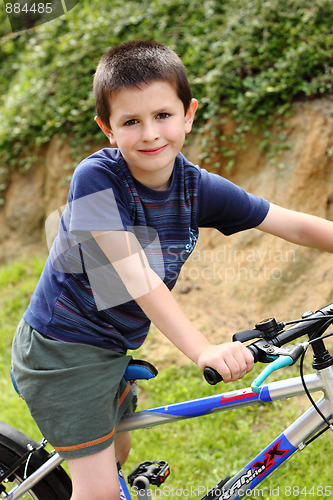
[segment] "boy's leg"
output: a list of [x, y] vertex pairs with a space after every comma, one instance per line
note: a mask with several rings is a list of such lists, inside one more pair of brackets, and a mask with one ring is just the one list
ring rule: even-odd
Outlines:
[[117, 434], [113, 444], [105, 450], [85, 457], [74, 459], [67, 459], [67, 463], [70, 471], [73, 487], [73, 492], [71, 500], [82, 500], [86, 498], [90, 500], [119, 500], [120, 496], [118, 476], [118, 472], [116, 462], [119, 461], [121, 465], [125, 462], [129, 454], [131, 441], [130, 432]]
[[71, 500], [119, 500], [120, 494], [118, 478], [118, 474], [115, 455], [115, 444], [113, 443], [110, 447], [100, 452], [80, 458], [72, 459], [67, 459], [67, 462], [71, 476], [73, 487], [73, 491]]
[[126, 461], [128, 457], [130, 451], [131, 445], [131, 437], [130, 432], [123, 432], [125, 433], [116, 434], [114, 442], [115, 446], [115, 452], [116, 458], [119, 462], [122, 466]]

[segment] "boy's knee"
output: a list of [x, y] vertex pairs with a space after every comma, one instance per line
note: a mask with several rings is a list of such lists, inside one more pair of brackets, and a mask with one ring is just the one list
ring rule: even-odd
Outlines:
[[[105, 490], [104, 490], [100, 492], [100, 496], [96, 497], [96, 500], [119, 500], [120, 498], [120, 491], [119, 484], [114, 484], [111, 486], [110, 484], [106, 492]], [[95, 499], [94, 495], [93, 497], [92, 495], [91, 499]]]
[[120, 464], [121, 465], [123, 465], [126, 461], [129, 455], [131, 447], [131, 439], [130, 434], [131, 433], [127, 432], [126, 433], [120, 434], [116, 436], [115, 441], [115, 453], [116, 457]]
[[127, 460], [129, 455], [130, 449], [131, 448], [126, 448], [128, 449], [123, 449], [118, 452], [116, 456], [117, 460], [119, 461], [120, 465], [123, 465]]
[[71, 500], [81, 500], [85, 499], [94, 500], [120, 500], [120, 494], [119, 480], [115, 458], [115, 447], [113, 443], [110, 447], [97, 453], [74, 459], [68, 459], [67, 462], [71, 477], [73, 486], [73, 492]]

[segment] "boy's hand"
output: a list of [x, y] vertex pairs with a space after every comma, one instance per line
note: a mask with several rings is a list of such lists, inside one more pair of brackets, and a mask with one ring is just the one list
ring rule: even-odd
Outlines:
[[216, 345], [209, 344], [202, 352], [198, 358], [197, 365], [202, 370], [208, 366], [213, 368], [219, 372], [222, 377], [224, 382], [228, 382], [235, 381], [243, 377], [247, 373], [252, 370], [254, 363], [253, 357], [249, 350], [240, 342], [227, 342], [227, 343]]

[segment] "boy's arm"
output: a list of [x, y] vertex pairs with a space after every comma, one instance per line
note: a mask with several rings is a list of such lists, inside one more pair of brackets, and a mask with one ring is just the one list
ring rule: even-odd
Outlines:
[[202, 370], [207, 366], [215, 368], [221, 375], [225, 382], [233, 381], [241, 378], [253, 368], [253, 357], [243, 344], [236, 342], [234, 343], [230, 342], [218, 345], [211, 344], [195, 327], [186, 316], [165, 284], [162, 282], [150, 293], [136, 299], [137, 302], [151, 320], [170, 341]]
[[170, 341], [202, 370], [207, 366], [215, 368], [221, 375], [225, 382], [234, 381], [242, 377], [253, 368], [253, 357], [243, 344], [230, 342], [218, 345], [211, 344], [189, 320], [182, 310], [165, 284], [151, 268], [138, 241], [132, 233], [121, 231], [114, 231], [100, 232], [96, 231], [91, 233], [118, 273], [129, 293], [136, 301], [148, 317], [154, 324]]
[[270, 207], [266, 217], [263, 222], [256, 228], [282, 238], [291, 242], [305, 246], [311, 247], [330, 252], [333, 252], [333, 222], [314, 216], [286, 209], [270, 203]]

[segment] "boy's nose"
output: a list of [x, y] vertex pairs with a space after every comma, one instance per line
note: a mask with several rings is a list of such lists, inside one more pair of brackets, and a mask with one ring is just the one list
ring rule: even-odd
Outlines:
[[145, 123], [142, 128], [142, 140], [146, 142], [150, 142], [155, 140], [158, 139], [158, 131], [156, 125], [153, 123]]

